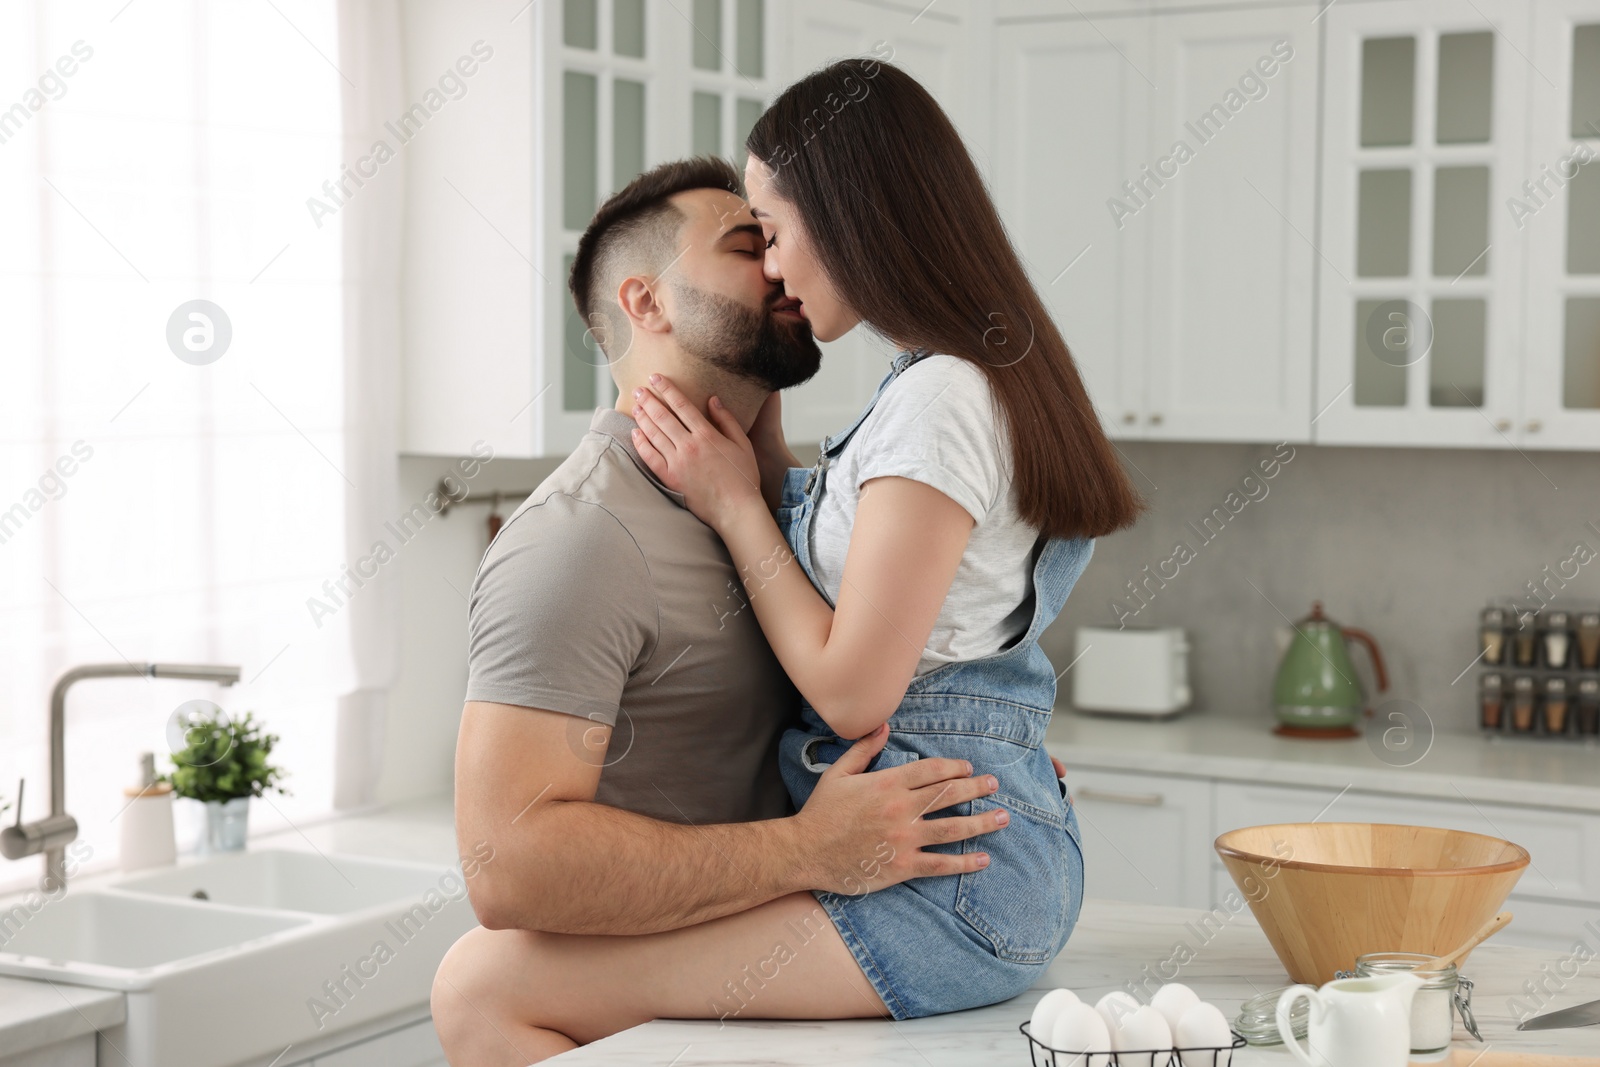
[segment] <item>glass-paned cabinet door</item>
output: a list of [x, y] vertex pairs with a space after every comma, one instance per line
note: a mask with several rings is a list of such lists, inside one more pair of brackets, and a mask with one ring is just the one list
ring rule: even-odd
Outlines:
[[1509, 446], [1520, 436], [1523, 307], [1521, 299], [1526, 242], [1504, 204], [1524, 178], [1531, 19], [1521, 0], [1396, 0], [1392, 3], [1343, 5], [1326, 9], [1326, 79], [1317, 379], [1313, 437], [1325, 443]]
[[691, 140], [693, 153], [719, 155], [729, 159], [742, 173], [747, 158], [744, 142], [752, 126], [778, 88], [772, 77], [767, 45], [768, 0], [695, 0], [684, 8], [691, 20], [690, 77], [688, 108], [691, 118]]
[[588, 429], [595, 407], [615, 404], [617, 393], [609, 362], [617, 357], [572, 305], [566, 281], [579, 240], [601, 202], [650, 166], [702, 152], [724, 155], [742, 170], [744, 136], [776, 91], [769, 0], [562, 0], [530, 6], [536, 68], [535, 247], [539, 249], [536, 307], [539, 350], [534, 354], [539, 384], [535, 454], [557, 455], [570, 450]]
[[771, 0], [561, 0], [529, 7], [535, 64], [535, 246], [538, 250], [535, 308], [538, 349], [533, 355], [538, 383], [534, 453], [555, 456], [570, 450], [588, 429], [595, 407], [613, 405], [618, 395], [609, 363], [618, 355], [573, 307], [566, 282], [579, 240], [601, 202], [650, 166], [703, 151], [725, 156], [742, 169], [744, 136], [776, 91]]
[[617, 394], [604, 349], [572, 304], [566, 282], [579, 237], [604, 199], [670, 151], [661, 127], [663, 64], [659, 0], [561, 0], [529, 7], [535, 57], [535, 246], [539, 251], [535, 294], [537, 352], [533, 353], [538, 385], [534, 450], [536, 455], [557, 455], [570, 450], [587, 430], [596, 407], [614, 405]]
[[1529, 58], [1550, 80], [1533, 79], [1530, 118], [1531, 159], [1524, 182], [1510, 192], [1505, 209], [1517, 216], [1518, 232], [1529, 248], [1529, 311], [1521, 441], [1531, 447], [1600, 449], [1600, 0], [1543, 0], [1535, 6], [1535, 43]]

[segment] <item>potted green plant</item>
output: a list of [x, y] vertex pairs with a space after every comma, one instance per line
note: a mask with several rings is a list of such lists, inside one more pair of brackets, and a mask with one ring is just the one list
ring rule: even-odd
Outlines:
[[237, 722], [213, 704], [209, 709], [193, 711], [183, 722], [185, 747], [172, 755], [173, 771], [156, 779], [171, 784], [176, 795], [205, 803], [207, 829], [201, 845], [201, 851], [242, 850], [245, 846], [249, 800], [271, 789], [288, 796], [289, 792], [276, 782], [285, 772], [267, 761], [279, 736], [266, 732], [249, 711]]

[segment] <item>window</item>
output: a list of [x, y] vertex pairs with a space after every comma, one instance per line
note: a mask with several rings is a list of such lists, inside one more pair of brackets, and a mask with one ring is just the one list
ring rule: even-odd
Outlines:
[[[351, 271], [342, 256], [341, 232], [361, 185], [345, 176], [355, 157], [342, 141], [336, 5], [325, 0], [279, 5], [207, 5], [203, 19], [188, 5], [7, 4], [0, 11], [0, 71], [0, 132], [0, 301], [0, 426], [0, 793], [15, 805], [18, 778], [27, 777], [24, 822], [48, 813], [48, 695], [60, 674], [81, 663], [158, 661], [240, 665], [244, 682], [232, 688], [135, 678], [82, 681], [69, 692], [66, 721], [66, 806], [94, 853], [86, 871], [115, 862], [124, 786], [136, 781], [140, 751], [155, 751], [158, 771], [170, 770], [167, 721], [183, 701], [211, 698], [233, 715], [249, 710], [282, 740], [273, 754], [293, 795], [252, 802], [252, 829], [274, 829], [332, 808], [336, 700], [353, 677], [347, 596], [325, 591], [346, 581], [345, 519], [352, 480], [374, 482], [351, 464], [345, 407], [344, 290]], [[0, 887], [32, 886], [41, 870], [34, 860], [0, 864]], [[199, 826], [199, 810], [180, 804], [179, 848]]]

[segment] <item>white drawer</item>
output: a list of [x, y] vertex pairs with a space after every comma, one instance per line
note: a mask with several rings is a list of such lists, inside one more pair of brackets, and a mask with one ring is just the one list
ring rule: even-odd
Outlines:
[[1085, 769], [1069, 766], [1065, 779], [1076, 811], [1084, 847], [1086, 895], [1127, 901], [1203, 908], [1210, 905], [1211, 785], [1209, 781]]
[[1212, 900], [1210, 905], [1213, 910], [1221, 906], [1223, 901], [1229, 899], [1230, 894], [1243, 896], [1224, 866], [1218, 860], [1212, 864]]
[[314, 1067], [449, 1067], [430, 1018], [344, 1048], [316, 1056]]
[[1319, 821], [1381, 822], [1444, 827], [1491, 835], [1515, 842], [1528, 850], [1532, 860], [1512, 895], [1513, 899], [1533, 898], [1586, 903], [1600, 902], [1600, 818], [1578, 812], [1499, 805], [1476, 797], [1447, 800], [1364, 792], [1356, 790], [1314, 789], [1218, 782], [1214, 791], [1217, 833], [1242, 826], [1289, 822]]
[[[1491, 943], [1532, 948], [1550, 952], [1552, 965], [1571, 955], [1577, 943], [1586, 943], [1588, 953], [1600, 952], [1600, 905], [1559, 903], [1544, 900], [1520, 899], [1514, 893], [1505, 908], [1514, 914], [1514, 920], [1494, 936]], [[1470, 976], [1485, 965], [1469, 957], [1464, 972]]]
[[58, 1043], [35, 1049], [11, 1058], [0, 1053], [0, 1067], [95, 1067], [97, 1060], [96, 1034], [89, 1033]]

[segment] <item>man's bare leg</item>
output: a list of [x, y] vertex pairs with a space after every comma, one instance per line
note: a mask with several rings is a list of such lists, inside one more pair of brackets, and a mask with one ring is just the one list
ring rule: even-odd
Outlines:
[[452, 1067], [522, 1067], [655, 1018], [800, 1019], [888, 1017], [890, 1013], [812, 893], [789, 894], [744, 912], [673, 931], [644, 935], [574, 935], [477, 928], [464, 936], [446, 953], [431, 992], [433, 1019]]

